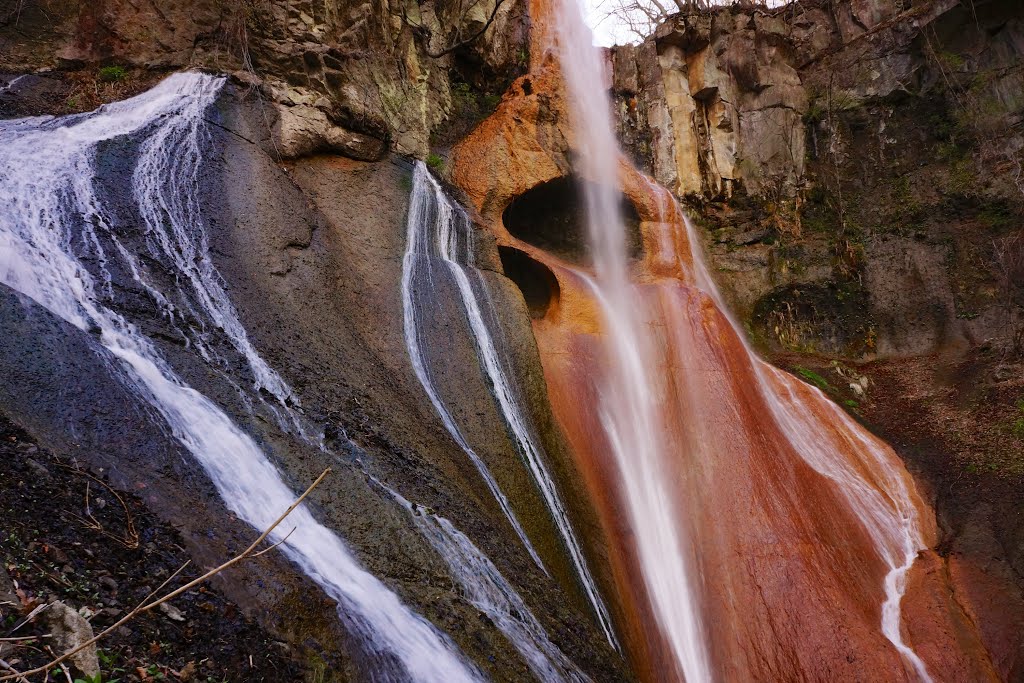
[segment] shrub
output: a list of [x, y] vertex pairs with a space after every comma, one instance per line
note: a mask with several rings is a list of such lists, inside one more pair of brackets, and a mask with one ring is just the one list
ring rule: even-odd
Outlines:
[[426, 164], [432, 169], [436, 171], [441, 171], [444, 167], [444, 159], [439, 155], [434, 153], [430, 153], [426, 159]]
[[103, 82], [114, 82], [122, 80], [128, 74], [125, 68], [121, 66], [107, 66], [101, 68], [98, 73], [98, 79]]

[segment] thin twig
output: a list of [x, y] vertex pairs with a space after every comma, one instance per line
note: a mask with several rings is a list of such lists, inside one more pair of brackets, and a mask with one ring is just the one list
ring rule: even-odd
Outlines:
[[39, 635], [16, 637], [0, 637], [0, 642], [18, 642], [32, 640], [36, 640], [42, 638], [46, 638], [51, 637], [49, 633], [45, 635]]
[[16, 679], [25, 683], [29, 683], [25, 676], [3, 659], [0, 659], [0, 668], [13, 672], [9, 677], [4, 677], [11, 679]]
[[443, 56], [471, 43], [484, 34], [489, 29], [505, 0], [497, 0], [496, 4], [487, 20], [481, 29], [480, 29], [471, 36], [452, 45], [438, 52], [431, 52], [429, 48], [425, 50], [425, 54], [431, 58], [438, 58]]
[[140, 605], [109, 627], [89, 640], [51, 661], [37, 668], [20, 673], [0, 676], [0, 682], [45, 672], [65, 661], [79, 652], [91, 646], [136, 616], [149, 611], [181, 594], [252, 555], [256, 547], [265, 540], [280, 523], [303, 502], [331, 471], [328, 467], [284, 513], [277, 518], [254, 542], [241, 553], [213, 569], [153, 602]]
[[258, 557], [276, 548], [287, 540], [296, 529], [294, 526], [291, 531], [288, 532], [281, 540], [266, 548], [258, 552], [254, 553], [252, 557]]
[[49, 605], [45, 603], [36, 607], [19, 623], [8, 632], [8, 635], [12, 634], [30, 622], [41, 612], [46, 609]]
[[113, 539], [130, 549], [138, 548], [139, 539], [129, 507], [123, 498], [107, 483], [88, 472], [79, 468], [60, 464], [59, 466], [70, 471], [88, 478], [102, 486], [113, 495], [124, 510], [126, 522], [126, 533], [123, 537], [105, 530], [92, 514], [89, 505], [89, 482], [87, 482], [86, 497], [86, 512], [92, 524], [73, 513], [69, 513], [75, 517], [87, 527]]

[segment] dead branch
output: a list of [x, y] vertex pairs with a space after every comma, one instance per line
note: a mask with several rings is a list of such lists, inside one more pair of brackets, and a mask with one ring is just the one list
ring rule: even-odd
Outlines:
[[29, 683], [24, 674], [20, 673], [14, 667], [4, 660], [0, 658], [0, 668], [13, 672], [10, 676], [4, 678], [16, 679], [25, 683]]
[[438, 52], [431, 52], [428, 48], [425, 54], [431, 58], [439, 58], [471, 43], [484, 34], [493, 22], [501, 6], [504, 4], [505, 0], [497, 0], [493, 9], [484, 26], [472, 35]]
[[[43, 665], [31, 670], [0, 676], [0, 681], [19, 680], [31, 675], [47, 672], [83, 650], [91, 646], [130, 620], [184, 593], [252, 555], [254, 551], [290, 513], [294, 511], [331, 471], [328, 467], [321, 474], [289, 508], [282, 514], [249, 546], [241, 553], [202, 575], [158, 599], [151, 602], [144, 601], [138, 606], [115, 623], [86, 642]], [[164, 586], [187, 566], [187, 562], [161, 585]]]
[[89, 483], [88, 481], [85, 496], [85, 513], [89, 516], [88, 521], [73, 513], [69, 513], [87, 528], [94, 530], [120, 543], [131, 550], [139, 546], [139, 538], [134, 526], [134, 520], [124, 499], [108, 484], [90, 473], [76, 467], [60, 464], [59, 466], [72, 472], [88, 478], [102, 486], [118, 501], [125, 513], [126, 525], [125, 535], [121, 536], [107, 531], [91, 513], [89, 502]]

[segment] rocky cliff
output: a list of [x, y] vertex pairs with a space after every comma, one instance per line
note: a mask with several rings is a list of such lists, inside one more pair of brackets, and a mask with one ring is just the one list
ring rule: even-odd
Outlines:
[[[197, 0], [169, 3], [147, 1], [3, 0], [0, 4], [0, 72], [36, 75], [19, 81], [7, 95], [0, 88], [0, 111], [34, 113], [42, 108], [58, 113], [91, 109], [105, 99], [122, 97], [152, 84], [152, 74], [192, 67], [229, 73], [274, 106], [266, 115], [275, 133], [277, 154], [287, 158], [329, 151], [360, 159], [380, 159], [389, 150], [425, 158], [434, 134], [444, 134], [444, 124], [489, 108], [511, 77], [525, 65], [527, 20], [521, 0], [488, 0], [470, 5], [444, 0], [426, 3], [380, 0], [366, 2], [247, 0], [239, 1]], [[18, 105], [13, 95], [19, 95], [34, 101]]]
[[673, 17], [643, 44], [613, 50], [614, 88], [621, 140], [661, 183], [691, 200], [702, 221], [713, 266], [752, 333], [774, 349], [811, 350], [857, 358], [915, 354], [995, 340], [1004, 347], [1021, 346], [1020, 232], [1024, 195], [1021, 190], [1024, 28], [1019, 6], [1012, 2], [914, 2], [875, 0], [860, 2], [798, 2], [773, 11], [731, 9]]

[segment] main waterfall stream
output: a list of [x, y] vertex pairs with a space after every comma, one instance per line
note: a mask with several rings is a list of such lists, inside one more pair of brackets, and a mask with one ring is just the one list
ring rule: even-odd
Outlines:
[[[788, 574], [816, 593], [838, 592], [852, 606], [875, 591], [876, 627], [902, 660], [909, 676], [931, 681], [925, 662], [904, 640], [900, 615], [907, 574], [930, 532], [918, 494], [896, 455], [816, 390], [762, 362], [747, 345], [703, 264], [699, 239], [672, 196], [628, 167], [616, 143], [602, 60], [575, 0], [558, 0], [553, 13], [554, 30], [546, 36], [561, 71], [573, 130], [574, 172], [587, 181], [582, 188], [592, 273], [549, 260], [562, 285], [563, 306], [582, 305], [578, 297], [595, 301], [602, 323], [595, 359], [598, 377], [591, 388], [603, 437], [578, 432], [574, 442], [598, 462], [614, 463], [616, 477], [600, 476], [618, 491], [630, 536], [622, 543], [640, 571], [642, 611], [652, 617], [677, 672], [662, 669], [657, 676], [694, 682], [751, 677], [779, 646], [765, 629], [776, 624], [779, 596], [766, 596], [765, 586], [785, 593]], [[584, 424], [578, 397], [590, 380], [579, 376], [587, 362], [560, 360], [549, 354], [546, 368], [555, 402], [568, 424]], [[627, 258], [626, 231], [618, 197], [628, 178], [632, 199], [649, 205], [641, 228], [646, 253], [638, 263]], [[848, 628], [843, 611], [823, 599], [792, 610], [787, 626], [839, 620], [836, 628]], [[555, 320], [534, 323], [544, 346], [556, 354], [575, 342]], [[879, 575], [867, 572], [868, 561], [832, 557], [864, 542], [865, 554], [881, 564]], [[751, 588], [768, 611], [759, 626], [744, 615], [755, 606], [742, 598]], [[810, 497], [835, 501], [837, 519], [821, 521]], [[774, 549], [787, 538], [808, 546], [800, 555]], [[801, 471], [808, 466], [822, 478], [814, 483]], [[781, 583], [769, 578], [775, 555]], [[873, 589], [865, 582], [867, 575], [879, 576]]]

